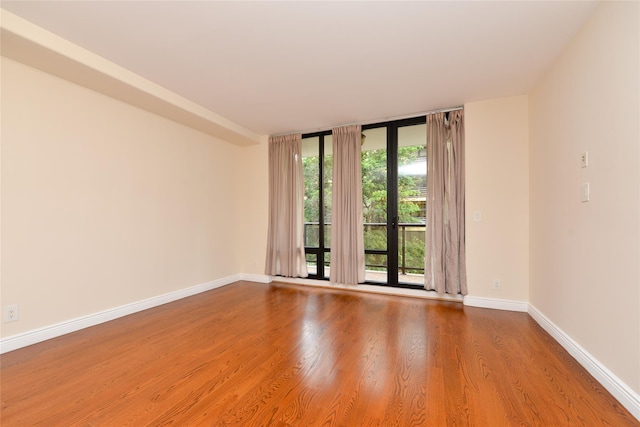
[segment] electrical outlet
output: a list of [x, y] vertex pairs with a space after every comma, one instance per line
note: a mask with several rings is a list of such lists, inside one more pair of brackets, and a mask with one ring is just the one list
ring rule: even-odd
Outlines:
[[13, 322], [19, 320], [19, 305], [9, 305], [11, 306], [7, 306], [3, 307], [3, 322], [6, 323]]
[[494, 278], [492, 282], [492, 289], [495, 290], [500, 290], [501, 288], [501, 280], [497, 278]]

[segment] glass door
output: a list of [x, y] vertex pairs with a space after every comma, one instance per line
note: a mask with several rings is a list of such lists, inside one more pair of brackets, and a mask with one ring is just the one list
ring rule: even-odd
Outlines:
[[368, 283], [393, 286], [422, 288], [424, 281], [424, 246], [426, 195], [426, 128], [424, 117], [375, 125], [363, 126], [362, 155], [362, 175], [366, 279]]
[[[361, 152], [366, 283], [382, 285], [423, 288], [426, 191], [426, 133], [425, 116], [411, 119], [362, 126]], [[302, 157], [305, 180], [304, 212], [305, 250], [310, 278], [328, 280], [330, 271], [332, 171], [332, 138], [330, 130], [302, 136]]]

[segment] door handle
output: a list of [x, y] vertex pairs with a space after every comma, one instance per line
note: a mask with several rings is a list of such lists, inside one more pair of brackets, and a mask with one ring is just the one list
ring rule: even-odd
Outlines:
[[398, 217], [393, 217], [392, 220], [391, 225], [394, 230], [397, 226]]

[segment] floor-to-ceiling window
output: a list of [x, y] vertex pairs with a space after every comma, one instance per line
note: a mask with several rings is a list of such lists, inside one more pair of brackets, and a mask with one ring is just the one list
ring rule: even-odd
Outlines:
[[[362, 125], [362, 176], [366, 279], [367, 283], [384, 285], [422, 288], [424, 281], [424, 254], [426, 183], [426, 131], [424, 117], [366, 125]], [[332, 140], [330, 131], [303, 135], [302, 151], [305, 180], [305, 248], [310, 278], [325, 279], [329, 277], [329, 262], [331, 215], [332, 155]]]
[[309, 277], [319, 279], [329, 279], [329, 266], [331, 227], [332, 155], [332, 137], [330, 131], [312, 134], [303, 135], [302, 147], [303, 170], [305, 182], [304, 207], [304, 222], [305, 248]]

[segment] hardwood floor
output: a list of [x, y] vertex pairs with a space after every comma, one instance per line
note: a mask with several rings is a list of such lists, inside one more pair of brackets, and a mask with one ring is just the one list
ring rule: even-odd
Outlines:
[[2, 355], [1, 360], [1, 426], [142, 426], [146, 425], [333, 426], [636, 426], [640, 424], [526, 314], [468, 307], [458, 303], [347, 292], [274, 283], [270, 285], [240, 282]]

